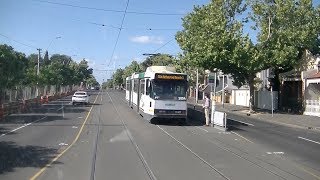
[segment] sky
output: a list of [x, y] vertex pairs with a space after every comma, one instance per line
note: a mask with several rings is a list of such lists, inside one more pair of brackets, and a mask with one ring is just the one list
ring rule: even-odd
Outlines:
[[[65, 54], [70, 56], [77, 62], [85, 58], [89, 62], [89, 66], [94, 69], [94, 75], [99, 83], [111, 77], [112, 70], [116, 68], [123, 68], [128, 65], [134, 60], [140, 62], [145, 59], [144, 53], [164, 53], [172, 55], [177, 55], [181, 50], [176, 42], [174, 38], [177, 31], [182, 29], [182, 18], [197, 5], [208, 4], [210, 0], [163, 0], [159, 1], [143, 0], [129, 0], [127, 8], [127, 13], [124, 13], [127, 4], [127, 0], [94, 0], [89, 1], [81, 0], [0, 0], [0, 44], [7, 44], [11, 46], [16, 50], [26, 54], [37, 53], [37, 48], [41, 48], [43, 53], [46, 49], [50, 54]], [[253, 40], [257, 34], [248, 28], [244, 28], [250, 35]], [[313, 0], [316, 5], [320, 4], [320, 0]], [[122, 25], [122, 29], [119, 36], [119, 29]]]

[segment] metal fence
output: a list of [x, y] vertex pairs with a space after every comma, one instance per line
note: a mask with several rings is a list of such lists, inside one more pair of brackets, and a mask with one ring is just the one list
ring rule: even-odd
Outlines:
[[76, 90], [80, 87], [76, 86], [47, 86], [36, 88], [38, 87], [34, 86], [32, 87], [17, 87], [13, 89], [7, 89], [3, 91], [0, 95], [0, 101], [2, 104], [14, 102], [19, 102], [19, 101], [32, 99], [43, 96], [53, 96], [59, 94], [67, 93], [71, 91]]

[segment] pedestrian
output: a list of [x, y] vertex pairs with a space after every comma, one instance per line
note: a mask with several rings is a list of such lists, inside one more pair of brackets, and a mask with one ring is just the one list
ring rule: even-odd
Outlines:
[[205, 94], [205, 97], [203, 105], [204, 110], [205, 114], [205, 118], [206, 122], [205, 126], [209, 126], [210, 120], [210, 115], [209, 117], [210, 110], [210, 106], [211, 102], [210, 101], [209, 94]]

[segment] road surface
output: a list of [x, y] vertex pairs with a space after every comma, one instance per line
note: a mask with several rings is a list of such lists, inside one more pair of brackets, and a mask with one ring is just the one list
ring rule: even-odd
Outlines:
[[[123, 92], [115, 91], [92, 91], [90, 98], [91, 105], [85, 106], [74, 106], [70, 104], [71, 97], [55, 101], [41, 107], [28, 114], [12, 115], [5, 121], [0, 123], [0, 179], [53, 179], [83, 180], [103, 179], [136, 180], [149, 179], [181, 179], [185, 180], [204, 179], [266, 180], [275, 179], [320, 179], [320, 163], [318, 154], [320, 147], [318, 134], [261, 122], [248, 122], [255, 126], [235, 123], [233, 130], [227, 133], [211, 127], [203, 127], [199, 119], [190, 120], [184, 125], [174, 122], [160, 122], [156, 124], [151, 124], [145, 120], [132, 109], [127, 106]], [[242, 121], [248, 121], [245, 119], [237, 118]]]

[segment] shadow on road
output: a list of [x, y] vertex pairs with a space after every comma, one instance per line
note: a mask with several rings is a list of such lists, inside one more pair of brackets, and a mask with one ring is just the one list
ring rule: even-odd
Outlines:
[[4, 121], [1, 121], [0, 125], [3, 124], [18, 124], [35, 123], [40, 123], [53, 121], [60, 120], [68, 120], [67, 118], [63, 118], [59, 115], [55, 115], [47, 116], [41, 115], [23, 114], [15, 114], [17, 115], [12, 115], [5, 117]]
[[[0, 142], [0, 174], [6, 173], [8, 172], [12, 172], [16, 169], [14, 168], [36, 167], [42, 167], [49, 163], [55, 156], [57, 153], [57, 149], [49, 148], [38, 146], [20, 146], [16, 144], [13, 142]], [[56, 162], [55, 164], [60, 164], [60, 162]]]
[[150, 120], [151, 124], [159, 125], [170, 126], [188, 126], [188, 122], [187, 124], [184, 120], [180, 119], [182, 120], [178, 119], [166, 119], [158, 118], [154, 118]]

